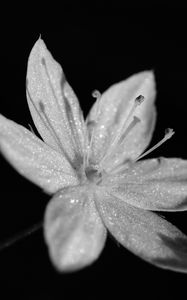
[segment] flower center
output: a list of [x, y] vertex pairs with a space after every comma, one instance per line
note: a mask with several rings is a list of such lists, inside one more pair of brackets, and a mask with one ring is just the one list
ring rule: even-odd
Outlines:
[[89, 166], [85, 169], [85, 173], [87, 180], [88, 178], [88, 181], [96, 184], [100, 182], [102, 177], [101, 173], [100, 172], [99, 173], [97, 169], [91, 166]]

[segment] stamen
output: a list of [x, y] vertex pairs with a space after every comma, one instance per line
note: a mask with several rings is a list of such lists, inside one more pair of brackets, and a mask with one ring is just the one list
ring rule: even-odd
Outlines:
[[169, 129], [166, 129], [164, 138], [154, 146], [150, 149], [137, 158], [134, 162], [135, 162], [147, 155], [151, 152], [153, 151], [160, 146], [167, 140], [171, 138], [173, 136], [175, 132], [174, 133], [173, 129], [167, 128]]
[[101, 94], [98, 90], [94, 90], [92, 93], [92, 96], [97, 99], [100, 99], [101, 98]]
[[99, 106], [101, 97], [101, 93], [97, 90], [94, 90], [92, 93], [92, 96], [97, 99], [96, 100], [95, 104], [94, 104], [96, 108], [95, 117], [95, 122], [99, 121], [98, 120], [99, 110]]
[[145, 97], [142, 95], [138, 95], [140, 96], [136, 97], [135, 102], [137, 102], [138, 106], [139, 105], [144, 101]]
[[[112, 145], [116, 145], [121, 137], [121, 135], [124, 131], [126, 132], [127, 129], [129, 128], [129, 124], [128, 127], [127, 124], [128, 124], [129, 120], [137, 107], [139, 105], [144, 101], [145, 97], [141, 95], [139, 95], [139, 96], [135, 98], [133, 107], [131, 109], [126, 119], [122, 125], [121, 129], [120, 129], [118, 134], [114, 139], [111, 144]], [[139, 119], [138, 118], [134, 116], [134, 118], [135, 118]], [[127, 126], [126, 130], [125, 129], [126, 125]]]
[[[133, 115], [133, 120], [128, 125], [129, 121], [137, 107], [138, 106], [144, 101], [145, 97], [141, 95], [140, 95], [135, 98], [134, 103], [128, 115], [117, 134], [113, 139], [113, 140], [111, 143], [109, 150], [103, 158], [101, 162], [99, 163], [103, 163], [106, 158], [110, 155], [112, 154], [115, 149], [117, 144], [121, 144], [122, 142], [131, 130], [137, 123], [141, 121], [138, 117], [134, 116]], [[127, 127], [126, 129], [124, 128]]]
[[93, 140], [94, 130], [94, 126], [93, 126], [90, 139], [90, 143], [88, 145], [88, 149], [86, 155], [85, 154], [84, 159], [83, 163], [85, 169], [89, 164], [89, 160], [91, 152]]
[[90, 140], [86, 157], [84, 159], [84, 167], [88, 166], [89, 164], [89, 160], [91, 152], [93, 140], [94, 132], [95, 127], [97, 123], [99, 108], [99, 103], [101, 98], [101, 94], [98, 90], [94, 90], [92, 93], [92, 95], [95, 99], [96, 97], [96, 104], [95, 102], [96, 107], [95, 120], [89, 121], [87, 122], [87, 126], [90, 130], [89, 129], [90, 135], [89, 140], [90, 138]]
[[141, 122], [141, 120], [136, 116], [134, 116], [132, 121], [128, 126], [124, 133], [122, 135], [119, 140], [119, 144], [121, 144], [124, 140], [125, 138], [132, 129], [137, 123]]

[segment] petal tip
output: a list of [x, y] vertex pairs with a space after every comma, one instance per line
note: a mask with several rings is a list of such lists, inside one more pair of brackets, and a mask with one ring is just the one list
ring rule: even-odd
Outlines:
[[45, 56], [45, 54], [47, 50], [47, 49], [46, 45], [40, 35], [37, 41], [36, 41], [31, 50], [29, 57], [29, 62], [27, 63], [31, 63], [31, 62], [39, 57]]
[[142, 85], [144, 89], [146, 88], [155, 90], [156, 82], [155, 78], [155, 74], [154, 70], [150, 69], [152, 70], [147, 70], [139, 72], [132, 76], [133, 77], [142, 84]]
[[35, 43], [33, 47], [34, 48], [38, 47], [39, 48], [46, 48], [45, 42], [44, 41], [41, 37], [41, 34], [38, 39]]
[[144, 73], [145, 79], [152, 81], [155, 81], [155, 74], [154, 70], [150, 69], [152, 70], [147, 70], [141, 73]]

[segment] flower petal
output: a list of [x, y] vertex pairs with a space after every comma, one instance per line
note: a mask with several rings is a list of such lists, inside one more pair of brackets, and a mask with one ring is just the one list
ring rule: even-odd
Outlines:
[[5, 157], [13, 166], [19, 173], [30, 180], [49, 193], [53, 193], [64, 187], [64, 186], [75, 185], [79, 183], [78, 179], [76, 177], [75, 173], [68, 162], [63, 156], [63, 155], [52, 149], [45, 144], [31, 132], [22, 126], [19, 125], [12, 121], [7, 119], [0, 114], [0, 150]]
[[53, 263], [59, 271], [72, 271], [80, 269], [90, 264], [98, 258], [104, 246], [106, 238], [106, 230], [96, 210], [92, 195], [86, 189], [86, 187], [76, 187], [72, 188], [68, 188], [57, 194], [52, 199], [47, 208], [45, 219], [45, 238], [49, 248], [49, 252]]
[[119, 199], [105, 195], [106, 196], [100, 194], [97, 200], [97, 204], [102, 218], [107, 228], [117, 240], [119, 242], [130, 251], [151, 263], [162, 268], [183, 272], [187, 273], [187, 236], [170, 223], [161, 217], [151, 212], [139, 209], [127, 204], [123, 201]]
[[53, 58], [49, 51], [47, 49], [43, 41], [40, 38], [35, 44], [29, 56], [27, 74], [27, 97], [31, 115], [38, 130], [45, 142], [55, 149], [64, 152], [71, 162], [73, 162], [75, 167], [78, 167], [81, 163], [85, 143], [84, 139], [85, 133], [85, 126], [82, 113], [80, 109], [78, 101], [72, 89], [67, 82], [61, 67]]
[[159, 159], [151, 159], [143, 161], [139, 161], [124, 171], [124, 173], [120, 175], [112, 176], [103, 184], [109, 187], [111, 194], [135, 206], [143, 209], [163, 211], [182, 211], [187, 210], [187, 161], [181, 159], [173, 158], [170, 159], [163, 158]]
[[[155, 117], [156, 117], [154, 104], [155, 92], [155, 83], [153, 73], [148, 71], [146, 72], [142, 72], [130, 77], [126, 80], [112, 86], [97, 101], [92, 108], [87, 120], [88, 130], [93, 130], [92, 137], [92, 160], [97, 163], [108, 153], [111, 151], [111, 145], [114, 149], [115, 157], [109, 156], [105, 163], [105, 168], [110, 170], [113, 166], [117, 165], [122, 161], [137, 158], [142, 153], [149, 143], [151, 138], [155, 123]], [[128, 126], [123, 126], [127, 120], [127, 125], [131, 123], [135, 115], [140, 121], [128, 134], [120, 144], [115, 144], [116, 136], [123, 136]], [[135, 100], [138, 95], [142, 95], [146, 98], [141, 104], [136, 107], [135, 111], [131, 114], [133, 108], [135, 104]]]

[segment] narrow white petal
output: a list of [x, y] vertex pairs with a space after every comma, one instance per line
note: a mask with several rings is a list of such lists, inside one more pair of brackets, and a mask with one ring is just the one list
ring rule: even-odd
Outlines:
[[68, 188], [55, 195], [50, 202], [47, 208], [45, 216], [45, 236], [49, 249], [50, 256], [56, 268], [60, 271], [72, 271], [80, 269], [90, 264], [98, 258], [104, 246], [106, 238], [106, 230], [102, 223], [94, 204], [93, 197], [90, 193], [86, 191], [85, 187], [77, 187], [73, 188]]
[[82, 113], [80, 109], [78, 101], [72, 89], [67, 82], [62, 69], [60, 65], [55, 61], [50, 53], [47, 49], [43, 41], [40, 38], [35, 44], [29, 56], [27, 74], [27, 97], [30, 110], [35, 124], [38, 130], [45, 142], [55, 149], [62, 152], [62, 149], [68, 159], [78, 168], [81, 163], [85, 142], [84, 143], [85, 130], [85, 126]]
[[0, 114], [0, 150], [5, 157], [12, 166], [22, 175], [49, 193], [53, 193], [66, 186], [75, 185], [79, 183], [74, 171], [71, 166], [62, 154], [52, 149], [44, 143], [32, 133], [24, 127], [19, 125], [12, 121], [7, 119]]
[[[130, 125], [135, 115], [140, 121], [134, 128], [133, 127], [120, 145], [114, 143], [113, 147], [114, 147], [113, 155], [110, 155], [106, 161], [105, 159], [105, 169], [109, 170], [123, 161], [129, 159], [134, 159], [144, 151], [151, 139], [155, 123], [155, 109], [154, 105], [155, 93], [155, 84], [154, 77], [152, 72], [142, 72], [130, 77], [126, 80], [114, 85], [108, 89], [94, 105], [88, 117], [87, 121], [88, 129], [90, 124], [94, 128], [92, 145], [92, 160], [98, 162], [111, 151], [112, 144], [115, 140], [116, 136], [120, 135], [124, 136], [127, 126], [122, 127], [126, 122]], [[131, 115], [132, 107], [134, 107], [136, 96], [143, 95], [145, 99], [134, 111]]]
[[166, 211], [180, 211], [187, 210], [187, 161], [181, 159], [173, 158], [169, 159], [165, 158], [159, 159], [152, 159], [138, 162], [128, 168], [121, 174], [109, 177], [103, 184], [109, 187], [108, 189], [110, 193], [131, 204], [142, 209]]
[[136, 208], [119, 199], [105, 195], [100, 195], [97, 200], [97, 204], [104, 223], [108, 229], [117, 240], [119, 242], [125, 247], [143, 259], [159, 267], [176, 271], [187, 273], [187, 236], [185, 235], [173, 225], [154, 213]]

